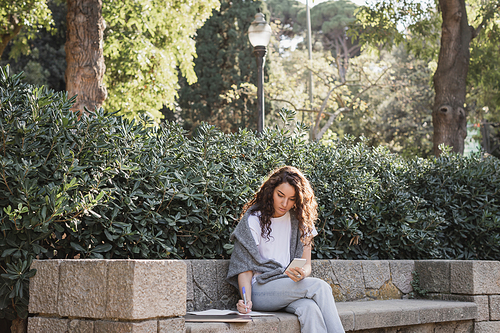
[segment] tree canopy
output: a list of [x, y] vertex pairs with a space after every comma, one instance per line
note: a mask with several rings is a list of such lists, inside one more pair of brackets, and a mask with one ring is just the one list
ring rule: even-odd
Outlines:
[[10, 41], [14, 39], [14, 47], [11, 53], [11, 57], [16, 57], [23, 53], [29, 53], [28, 40], [34, 38], [41, 28], [49, 29], [53, 22], [51, 12], [48, 7], [46, 0], [0, 0], [0, 57]]
[[106, 67], [105, 81], [108, 91], [108, 98], [104, 105], [111, 110], [120, 110], [123, 114], [131, 116], [138, 112], [149, 112], [158, 120], [161, 116], [160, 110], [164, 104], [173, 108], [178, 88], [178, 70], [190, 84], [197, 81], [193, 60], [196, 56], [195, 42], [193, 38], [197, 30], [219, 5], [219, 0], [177, 0], [173, 1], [151, 0], [122, 1], [115, 0], [103, 0], [103, 16], [107, 24], [104, 40], [104, 52]]

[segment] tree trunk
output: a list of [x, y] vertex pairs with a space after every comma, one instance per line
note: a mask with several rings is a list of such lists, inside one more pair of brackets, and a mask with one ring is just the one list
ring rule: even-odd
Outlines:
[[105, 67], [103, 53], [103, 35], [105, 23], [102, 17], [102, 0], [67, 0], [67, 39], [65, 47], [66, 54], [67, 66], [65, 75], [66, 79], [66, 86], [69, 96], [78, 95], [72, 110], [83, 112], [85, 106], [89, 111], [100, 107], [103, 103], [107, 96], [107, 92], [103, 82]]
[[464, 107], [466, 92], [466, 79], [469, 65], [470, 55], [469, 48], [470, 42], [473, 37], [473, 29], [469, 26], [466, 11], [465, 0], [439, 0], [443, 20], [442, 29], [441, 45], [437, 69], [434, 75], [435, 100], [432, 114], [434, 130], [433, 148], [437, 157], [441, 152], [438, 146], [444, 144], [452, 147], [452, 151], [463, 154], [464, 148], [464, 140], [467, 134], [467, 122]]

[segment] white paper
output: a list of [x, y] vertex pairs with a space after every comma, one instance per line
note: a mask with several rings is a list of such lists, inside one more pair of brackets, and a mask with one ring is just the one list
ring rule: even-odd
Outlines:
[[188, 314], [197, 315], [215, 315], [217, 316], [232, 315], [236, 314], [241, 315], [248, 315], [256, 317], [259, 316], [272, 316], [275, 314], [271, 313], [264, 313], [260, 312], [252, 311], [246, 314], [242, 314], [237, 311], [229, 310], [208, 309], [210, 310], [191, 312], [187, 312]]

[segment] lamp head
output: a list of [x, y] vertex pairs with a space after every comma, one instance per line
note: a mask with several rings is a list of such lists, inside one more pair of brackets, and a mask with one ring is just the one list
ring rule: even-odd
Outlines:
[[255, 16], [255, 20], [251, 24], [248, 30], [248, 34], [250, 42], [253, 46], [268, 46], [272, 31], [271, 28], [264, 18], [264, 14], [258, 12]]

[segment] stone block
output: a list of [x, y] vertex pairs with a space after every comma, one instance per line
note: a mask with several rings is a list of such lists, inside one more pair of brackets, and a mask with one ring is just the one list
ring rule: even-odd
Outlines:
[[28, 324], [27, 333], [68, 333], [68, 324], [69, 320], [65, 319], [45, 317], [28, 317]]
[[364, 279], [366, 289], [378, 289], [381, 287], [389, 280], [391, 276], [390, 272], [389, 261], [385, 260], [363, 260], [361, 262]]
[[186, 333], [219, 333], [230, 332], [229, 324], [225, 323], [216, 323], [208, 322], [204, 323], [200, 322], [188, 322], [190, 323], [186, 323]]
[[63, 317], [81, 317], [99, 319], [105, 317], [107, 280], [107, 261], [94, 259], [80, 259], [78, 260], [63, 260], [60, 264], [60, 277], [58, 293], [58, 314]]
[[217, 260], [192, 260], [191, 263], [192, 267], [193, 279], [194, 303], [194, 311], [200, 311], [216, 307], [218, 302], [217, 297], [217, 269], [216, 264]]
[[243, 323], [229, 323], [229, 331], [232, 332], [244, 333], [265, 332], [279, 332], [279, 328], [280, 322], [278, 318], [274, 316], [269, 317], [254, 317], [251, 322]]
[[185, 260], [186, 265], [187, 277], [186, 275], [187, 283], [186, 298], [189, 302], [190, 301], [194, 300], [193, 281], [192, 267], [191, 260]]
[[403, 299], [403, 295], [399, 289], [398, 289], [390, 280], [383, 284], [379, 289], [371, 289], [367, 290], [366, 295], [370, 298], [378, 300], [399, 299]]
[[421, 304], [419, 306], [419, 318], [421, 323], [442, 322], [447, 322], [465, 320], [474, 320], [477, 316], [477, 305], [473, 303], [467, 302], [432, 301], [420, 300]]
[[490, 295], [489, 297], [488, 295], [489, 301], [489, 320], [493, 321], [497, 321], [500, 320], [500, 295]]
[[482, 322], [475, 322], [474, 329], [474, 333], [496, 333], [500, 332], [500, 321], [484, 321]]
[[389, 301], [375, 301], [378, 302], [376, 306], [370, 302], [365, 302], [359, 309], [355, 311], [354, 319], [355, 325], [355, 330], [385, 327], [401, 326], [404, 325], [406, 318], [404, 318], [402, 309], [393, 303], [389, 304], [383, 303]]
[[158, 333], [184, 333], [186, 332], [185, 321], [183, 317], [179, 317], [177, 318], [173, 318], [161, 320], [158, 321]]
[[229, 266], [229, 260], [218, 260], [216, 264], [216, 270], [217, 292], [217, 300], [216, 309], [236, 309], [236, 304], [240, 298], [240, 296], [237, 289], [225, 281], [228, 272]]
[[[354, 310], [350, 309], [339, 308], [339, 306], [337, 306], [338, 313], [343, 326], [346, 331], [349, 331], [354, 330]], [[346, 303], [341, 303], [344, 304]]]
[[420, 284], [420, 288], [429, 291], [427, 292], [446, 293], [450, 293], [450, 260], [415, 260], [415, 270], [419, 276]]
[[363, 276], [362, 266], [360, 261], [346, 260], [330, 260], [335, 279], [339, 282], [338, 287], [344, 297], [346, 301], [350, 301], [364, 298], [365, 294], [365, 286]]
[[69, 333], [85, 333], [94, 332], [94, 321], [86, 320], [78, 320], [74, 319], [76, 320], [70, 320], [69, 325]]
[[442, 294], [440, 300], [450, 301], [471, 302], [476, 304], [477, 308], [477, 315], [475, 319], [477, 321], [486, 321], [490, 320], [490, 316], [489, 303], [488, 296], [484, 295], [476, 296], [465, 295], [447, 294]]
[[29, 295], [30, 293], [29, 310], [30, 313], [34, 313], [51, 315], [55, 315], [58, 313], [57, 300], [59, 281], [59, 270], [60, 260], [34, 260], [30, 268], [38, 270], [37, 272], [30, 280]]
[[282, 312], [276, 312], [276, 317], [278, 318], [279, 322], [279, 331], [277, 332], [284, 333], [300, 333], [300, 324], [296, 315], [290, 313]]
[[414, 290], [411, 285], [413, 278], [413, 273], [412, 273], [415, 269], [415, 262], [412, 260], [390, 260], [389, 263], [391, 274], [391, 278], [393, 283], [402, 293], [407, 294]]
[[453, 261], [450, 266], [451, 276], [451, 292], [456, 293], [473, 295], [488, 294], [500, 294], [500, 261]]
[[186, 264], [179, 260], [111, 260], [108, 264], [108, 280], [107, 291], [108, 299], [106, 311], [106, 318], [111, 319], [140, 320], [161, 317], [174, 317], [186, 315]]
[[94, 333], [147, 333], [158, 332], [158, 320], [148, 320], [140, 322], [124, 322], [116, 321], [100, 320], [95, 322], [95, 326]]
[[332, 266], [330, 260], [312, 260], [311, 267], [312, 265], [312, 271], [311, 276], [314, 277], [321, 279], [328, 283], [330, 286], [334, 285], [338, 285], [339, 283], [333, 272]]

